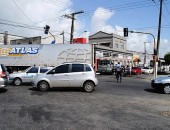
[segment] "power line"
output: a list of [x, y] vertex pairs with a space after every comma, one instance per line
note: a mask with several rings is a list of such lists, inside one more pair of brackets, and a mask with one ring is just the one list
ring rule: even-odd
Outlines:
[[[164, 18], [168, 24], [169, 26], [170, 24], [169, 20], [165, 17], [164, 13], [163, 12], [162, 14]], [[158, 10], [159, 10], [159, 9], [158, 5], [154, 2], [155, 3]]]
[[[107, 9], [112, 10], [119, 12], [122, 11], [130, 10], [138, 8], [143, 8], [147, 7], [156, 6], [150, 3], [148, 3], [149, 1], [146, 2], [146, 0], [143, 1], [133, 2], [126, 4], [116, 5], [111, 7], [107, 7], [106, 11]], [[81, 15], [84, 16], [91, 16], [95, 14], [93, 13], [92, 13], [89, 11], [85, 11], [85, 14]], [[41, 0], [43, 1], [51, 4], [56, 3], [56, 1], [52, 0], [54, 1], [45, 0]], [[61, 4], [62, 3], [62, 4], [67, 6], [69, 4], [65, 4], [65, 3], [57, 1], [57, 3]], [[102, 22], [102, 19], [98, 18], [97, 21]], [[58, 19], [56, 18], [52, 19], [54, 18], [48, 20], [52, 21], [54, 20]], [[100, 11], [96, 12], [98, 13], [102, 12]], [[58, 7], [58, 4], [57, 5]]]
[[[107, 7], [106, 11], [108, 8], [109, 10], [122, 11], [128, 10], [132, 9], [141, 8], [147, 7], [154, 6], [154, 5], [147, 3], [143, 3], [147, 1], [139, 1], [141, 2], [136, 2], [125, 4], [118, 5], [110, 7]], [[86, 16], [89, 15], [90, 16], [94, 14], [93, 12], [96, 10], [92, 11], [85, 11], [85, 14], [82, 16]], [[50, 1], [49, 0], [41, 0], [43, 1], [51, 4], [56, 2], [53, 1], [48, 2]], [[57, 3], [61, 3], [63, 2], [59, 2]], [[100, 11], [97, 12], [100, 13]], [[53, 20], [52, 18], [51, 20]]]
[[17, 1], [13, 0], [13, 2], [21, 12], [30, 22], [34, 23], [22, 10], [16, 2]]
[[170, 16], [170, 11], [168, 9], [164, 1], [163, 2], [163, 3], [165, 7], [165, 8], [167, 11]]
[[13, 24], [9, 23], [6, 23], [0, 22], [0, 24], [10, 26], [17, 27], [28, 28], [28, 29], [41, 30], [42, 31], [44, 29], [40, 29], [38, 26], [37, 28], [32, 26], [32, 28], [30, 25], [30, 27], [22, 25]]
[[72, 44], [73, 38], [74, 29], [74, 25], [75, 15], [80, 14], [85, 12], [83, 11], [78, 11], [80, 12], [75, 12], [69, 15], [66, 15], [65, 13], [64, 17], [71, 19], [72, 19], [71, 31], [70, 36], [70, 44]]

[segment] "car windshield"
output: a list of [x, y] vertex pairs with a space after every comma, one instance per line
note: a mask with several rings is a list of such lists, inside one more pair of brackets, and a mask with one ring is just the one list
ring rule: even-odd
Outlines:
[[149, 69], [149, 67], [145, 67], [142, 69]]
[[111, 63], [111, 61], [109, 60], [101, 60], [100, 62], [99, 60], [99, 65], [107, 65]]
[[141, 69], [138, 67], [132, 67], [132, 69]]
[[32, 68], [33, 67], [28, 67], [28, 68], [23, 71], [23, 72], [27, 72], [28, 70]]

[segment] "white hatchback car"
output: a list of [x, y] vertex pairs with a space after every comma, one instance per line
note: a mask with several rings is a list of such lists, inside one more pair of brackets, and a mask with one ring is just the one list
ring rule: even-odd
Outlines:
[[95, 72], [93, 68], [90, 64], [82, 63], [67, 63], [60, 65], [45, 73], [36, 77], [32, 86], [38, 88], [38, 90], [42, 91], [46, 91], [50, 89], [52, 87], [81, 87], [87, 92], [91, 92], [95, 89], [93, 88], [98, 85], [98, 80], [96, 77], [96, 76]]
[[153, 68], [147, 67], [143, 67], [142, 69], [142, 73], [147, 74], [152, 74], [153, 72]]
[[32, 81], [36, 75], [38, 75], [44, 73], [53, 68], [54, 67], [47, 67], [33, 66], [34, 67], [30, 67], [28, 68], [24, 71], [16, 73], [11, 73], [9, 76], [9, 81], [7, 82], [12, 83], [17, 86], [21, 85], [23, 83], [32, 83]]

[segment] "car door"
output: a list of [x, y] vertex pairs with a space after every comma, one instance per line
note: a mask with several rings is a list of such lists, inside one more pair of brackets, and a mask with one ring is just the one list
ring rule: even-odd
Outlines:
[[47, 74], [49, 75], [50, 73], [50, 78], [51, 86], [54, 87], [69, 87], [69, 82], [68, 80], [69, 76], [68, 78], [69, 70], [69, 64], [63, 64], [65, 65], [61, 65], [57, 67], [56, 67], [52, 70], [50, 70], [52, 71]]
[[84, 64], [73, 64], [72, 63], [71, 68], [69, 75], [69, 79], [70, 87], [80, 87], [82, 83], [86, 80], [86, 72], [83, 70], [85, 69]]
[[31, 68], [24, 74], [23, 79], [24, 82], [30, 82], [34, 79], [34, 75], [35, 76], [38, 74], [39, 70], [40, 67], [33, 67]]

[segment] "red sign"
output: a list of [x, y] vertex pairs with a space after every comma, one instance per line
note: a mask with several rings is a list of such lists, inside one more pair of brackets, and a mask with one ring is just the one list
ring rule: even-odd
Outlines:
[[86, 38], [76, 38], [74, 39], [73, 40], [73, 44], [86, 44]]

